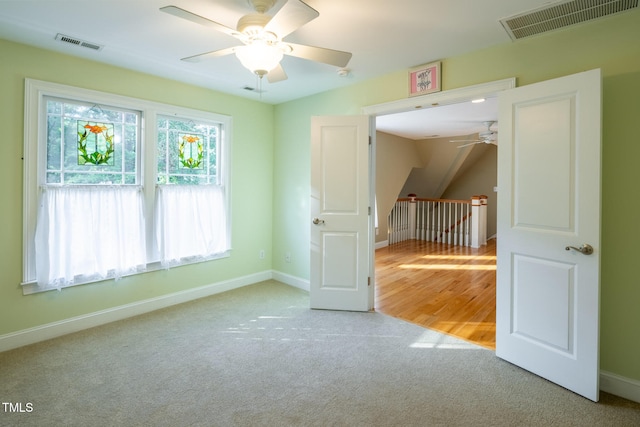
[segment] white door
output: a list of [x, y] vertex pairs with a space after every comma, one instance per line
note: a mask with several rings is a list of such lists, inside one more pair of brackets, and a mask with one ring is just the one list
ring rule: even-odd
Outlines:
[[339, 310], [366, 311], [370, 310], [370, 249], [369, 180], [370, 161], [369, 134], [369, 116], [312, 117], [311, 130], [311, 177], [310, 226], [311, 253], [310, 268], [310, 308]]
[[599, 399], [599, 288], [600, 234], [601, 70], [595, 70], [505, 91], [499, 94], [497, 275], [497, 308], [496, 355], [594, 401]]

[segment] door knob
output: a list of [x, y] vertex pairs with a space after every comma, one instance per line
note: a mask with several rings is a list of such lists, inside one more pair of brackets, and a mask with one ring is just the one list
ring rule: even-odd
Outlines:
[[564, 249], [568, 251], [573, 249], [585, 255], [589, 255], [593, 253], [594, 251], [592, 246], [588, 244], [584, 244], [579, 247], [579, 248], [572, 246], [566, 246]]
[[318, 218], [314, 218], [312, 222], [313, 222], [313, 224], [317, 225], [324, 224], [325, 221]]

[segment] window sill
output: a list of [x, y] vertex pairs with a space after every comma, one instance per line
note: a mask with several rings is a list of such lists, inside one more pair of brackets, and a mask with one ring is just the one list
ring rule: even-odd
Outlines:
[[[161, 270], [169, 270], [178, 267], [212, 261], [214, 260], [231, 257], [230, 256], [231, 249], [226, 251], [206, 258], [188, 259], [183, 259], [178, 263], [167, 266], [163, 266], [159, 261], [157, 262], [148, 263], [145, 269], [141, 271], [128, 273], [121, 276], [121, 277], [128, 277]], [[112, 281], [117, 280], [114, 275], [109, 275], [108, 277], [80, 280], [78, 280], [72, 284], [63, 286], [59, 289], [54, 287], [49, 287], [45, 288], [38, 286], [37, 282], [35, 281], [24, 282], [21, 284], [23, 295], [28, 295], [45, 292], [60, 290], [81, 285], [90, 284], [107, 281]]]

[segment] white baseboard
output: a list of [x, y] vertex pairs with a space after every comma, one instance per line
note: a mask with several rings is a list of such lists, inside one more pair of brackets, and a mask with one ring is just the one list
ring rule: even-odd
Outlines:
[[170, 294], [133, 303], [115, 307], [38, 326], [0, 336], [0, 352], [9, 350], [75, 332], [142, 314], [208, 296], [271, 279], [274, 275], [270, 270], [254, 274]]
[[276, 280], [291, 286], [304, 290], [308, 292], [310, 289], [310, 284], [309, 280], [303, 279], [283, 273], [277, 271], [273, 271], [272, 279]]
[[633, 401], [640, 403], [640, 381], [631, 379], [606, 371], [600, 370], [600, 390]]
[[385, 241], [376, 242], [375, 245], [375, 249], [379, 249], [383, 247], [385, 247], [389, 245], [389, 241], [387, 240], [383, 240]]

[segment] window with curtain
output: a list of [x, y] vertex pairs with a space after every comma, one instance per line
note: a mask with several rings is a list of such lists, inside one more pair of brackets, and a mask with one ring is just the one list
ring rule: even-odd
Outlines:
[[226, 116], [45, 82], [27, 79], [25, 86], [25, 142], [23, 290], [25, 294], [124, 276], [153, 269], [170, 267], [228, 256], [230, 251], [230, 227], [228, 215], [228, 156], [226, 147], [231, 120]]
[[157, 123], [158, 161], [155, 234], [161, 265], [168, 266], [178, 264], [185, 260], [204, 259], [226, 252], [229, 247], [224, 190], [218, 177], [221, 124], [179, 117], [158, 116]]
[[139, 184], [139, 159], [141, 112], [45, 96], [43, 101], [46, 114], [46, 142], [43, 146], [44, 166], [42, 192], [35, 237], [37, 280], [46, 287], [62, 287], [74, 284], [78, 280], [98, 280], [143, 270], [146, 264], [146, 247], [143, 205], [144, 201]]

